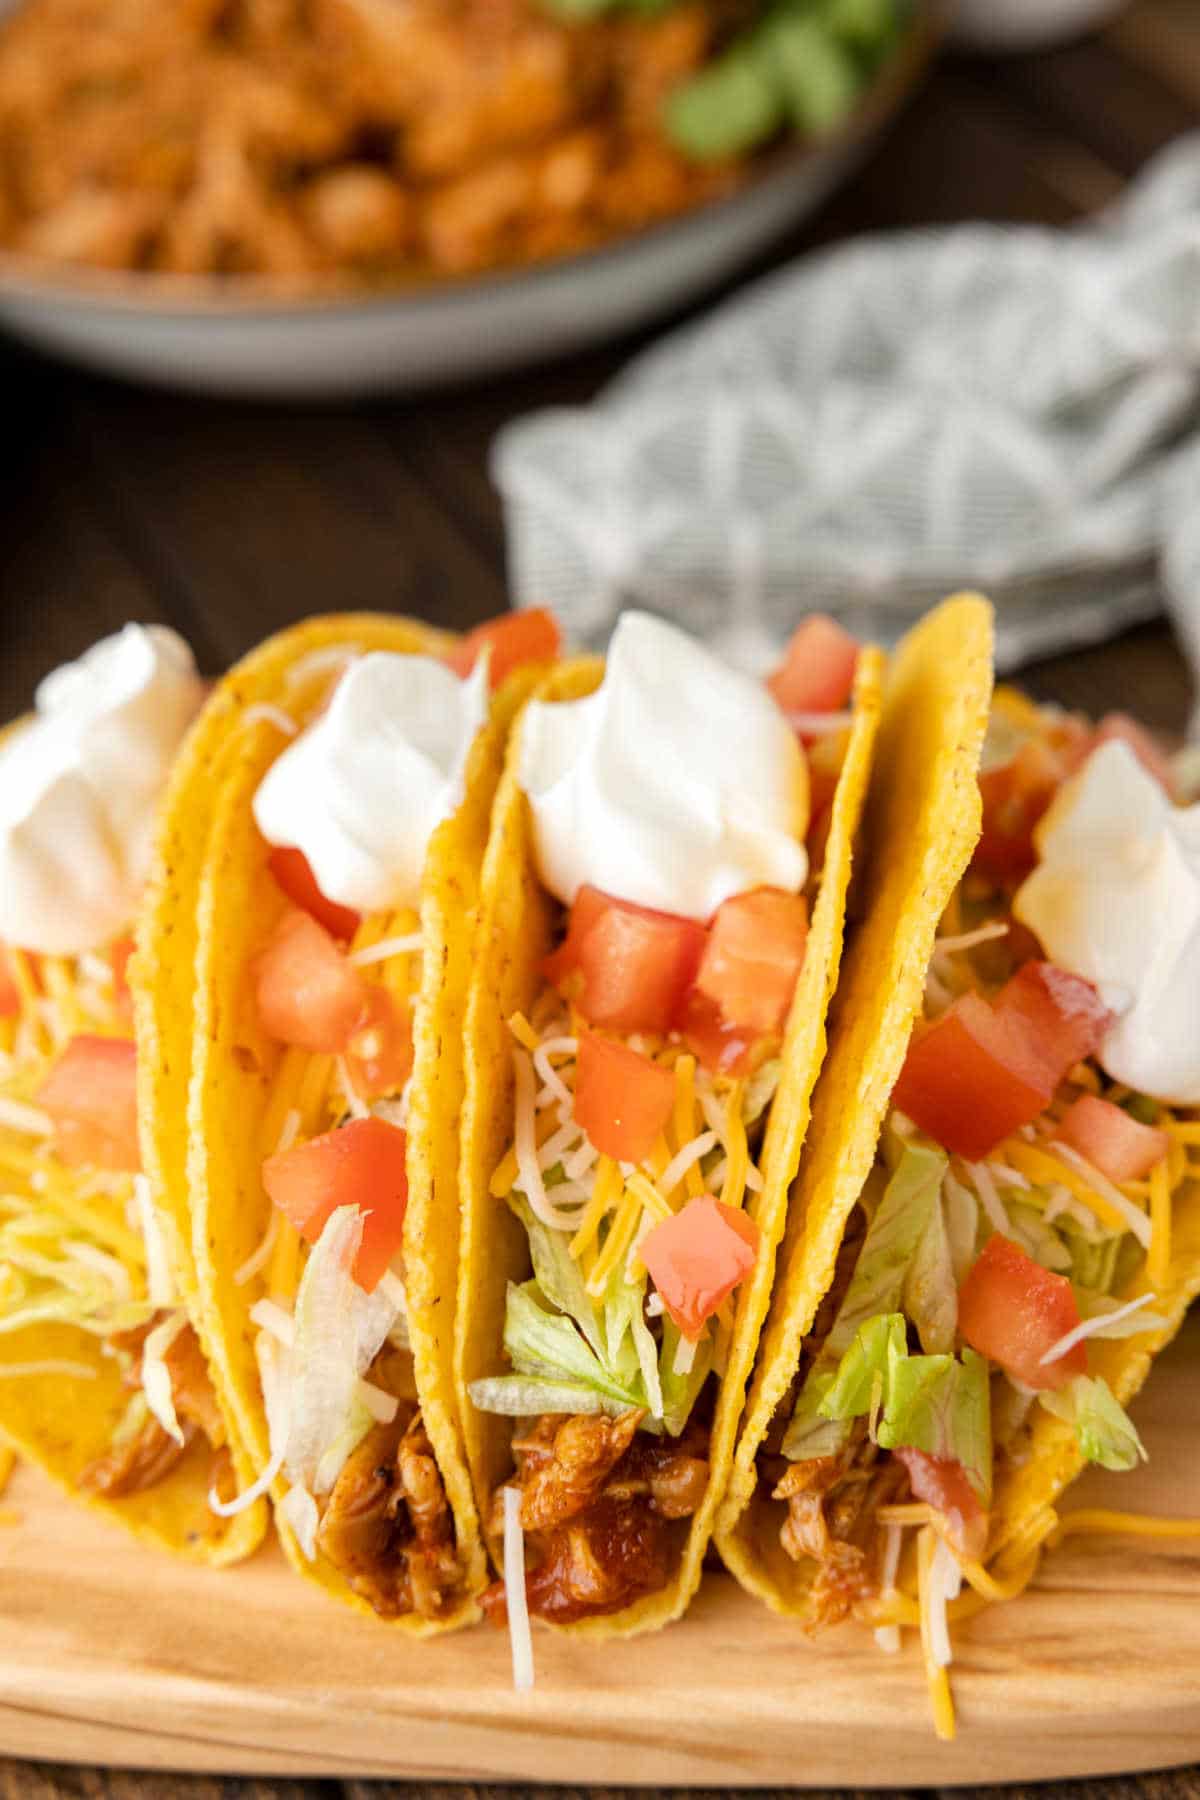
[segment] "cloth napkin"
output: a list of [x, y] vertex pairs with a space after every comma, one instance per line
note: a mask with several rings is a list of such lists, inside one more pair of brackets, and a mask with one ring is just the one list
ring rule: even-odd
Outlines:
[[755, 672], [769, 664], [805, 610], [838, 613], [854, 631], [894, 640], [915, 614], [956, 587], [979, 586], [996, 600], [1000, 667], [1103, 637], [1168, 605], [1194, 666], [1200, 662], [1200, 133], [1176, 140], [1112, 210], [1073, 230], [975, 225], [872, 236], [807, 257], [761, 281], [639, 356], [589, 407], [543, 411], [508, 426], [493, 447], [493, 471], [506, 505], [512, 589], [519, 605], [552, 602], [575, 638], [602, 648], [620, 607], [639, 604], [673, 618]]

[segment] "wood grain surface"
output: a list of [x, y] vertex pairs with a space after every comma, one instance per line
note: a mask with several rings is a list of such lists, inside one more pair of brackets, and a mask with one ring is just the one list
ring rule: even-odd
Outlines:
[[[505, 604], [503, 523], [485, 468], [490, 438], [505, 419], [536, 406], [586, 400], [638, 346], [630, 340], [598, 354], [483, 388], [372, 408], [264, 409], [136, 393], [0, 345], [0, 380], [10, 464], [0, 488], [0, 717], [22, 708], [39, 675], [131, 617], [175, 623], [213, 672], [276, 626], [329, 606], [397, 606], [458, 627]], [[1151, 154], [1200, 120], [1200, 4], [1195, 0], [1136, 0], [1101, 33], [1041, 56], [994, 60], [948, 56], [858, 178], [770, 259], [773, 263], [853, 232], [974, 217], [1065, 223], [1110, 201]], [[1112, 1769], [1199, 1754], [1190, 1697], [1171, 1707], [1165, 1725], [1124, 1739], [1112, 1718], [1130, 1680], [1171, 1693], [1199, 1682], [1196, 1561], [1184, 1550], [1122, 1549], [1116, 1559], [1090, 1541], [1058, 1552], [1035, 1595], [975, 1628], [959, 1681], [964, 1727], [954, 1762], [901, 1763], [870, 1717], [856, 1734], [860, 1761], [821, 1775], [811, 1758], [757, 1766], [758, 1712], [742, 1708], [739, 1775], [716, 1762], [688, 1773], [707, 1782], [864, 1781], [863, 1758], [901, 1797], [905, 1782], [989, 1781], [995, 1770], [970, 1751], [993, 1696], [1025, 1657], [1057, 1694], [1063, 1681], [1107, 1721]], [[75, 1588], [91, 1596], [118, 1549], [81, 1514], [61, 1512], [45, 1580], [22, 1579], [15, 1548], [35, 1527], [36, 1492], [27, 1526], [0, 1534], [0, 1696], [27, 1735], [0, 1737], [0, 1800], [383, 1800], [453, 1800], [448, 1760], [430, 1758], [440, 1777], [376, 1788], [346, 1769], [323, 1780], [127, 1772], [64, 1763], [83, 1752], [98, 1766], [117, 1752], [101, 1734], [85, 1752], [58, 1721], [35, 1672], [49, 1663], [74, 1667], [77, 1706], [96, 1680], [73, 1622]], [[1190, 705], [1187, 679], [1167, 628], [1154, 626], [1080, 655], [1040, 664], [1025, 677], [1036, 694], [1095, 711], [1118, 704], [1177, 731]], [[155, 1662], [143, 1667], [135, 1621], [172, 1574], [157, 1563], [108, 1599], [108, 1687], [93, 1730], [114, 1718], [136, 1732], [143, 1676], [166, 1681], [184, 1719], [218, 1671], [210, 1665], [188, 1686], [193, 1621], [181, 1611], [156, 1627]], [[644, 1776], [646, 1749], [616, 1758], [589, 1747], [586, 1720], [554, 1740], [569, 1794], [628, 1800], [629, 1789], [586, 1787]], [[716, 1594], [695, 1623], [712, 1651], [696, 1688], [658, 1706], [652, 1743], [679, 1755], [715, 1673], [737, 1672], [730, 1641], [711, 1627]], [[1038, 1789], [1059, 1800], [1200, 1800], [1200, 1769]], [[790, 1639], [768, 1663], [801, 1717], [808, 1702], [810, 1653]], [[1116, 1684], [1101, 1682], [1099, 1664], [1116, 1659], [1130, 1617], [1152, 1622], [1148, 1678], [1123, 1661]], [[1060, 1606], [1093, 1594], [1082, 1648], [1092, 1675], [1066, 1675]], [[271, 1663], [295, 1669], [315, 1654], [292, 1641], [290, 1599], [262, 1635]], [[1080, 1774], [1089, 1765], [1090, 1728], [1069, 1714], [1049, 1721], [1079, 1752], [1057, 1766]], [[904, 1688], [925, 1753], [923, 1693], [908, 1660], [885, 1679]], [[468, 1800], [504, 1800], [510, 1766], [483, 1765]], [[1196, 1465], [1179, 1464], [1171, 1508], [1197, 1509]], [[436, 1715], [441, 1685], [429, 1674], [418, 1729]], [[1144, 1416], [1170, 1405], [1174, 1391], [1153, 1383]], [[307, 1712], [320, 1716], [322, 1690], [312, 1670]], [[1023, 1726], [1009, 1719], [1005, 1737], [1015, 1760]], [[1154, 1482], [1168, 1474], [1156, 1424]], [[236, 1577], [213, 1578], [222, 1597], [238, 1593]], [[45, 1610], [49, 1592], [63, 1597], [57, 1623]], [[403, 1760], [393, 1733], [386, 1744], [393, 1767]], [[659, 1694], [664, 1672], [654, 1666], [648, 1692]], [[322, 1639], [338, 1631], [322, 1613]], [[677, 1779], [657, 1760], [659, 1782]]]
[[[812, 1641], [747, 1598], [725, 1575], [711, 1578], [681, 1625], [621, 1645], [572, 1641], [540, 1628], [534, 1635], [538, 1682], [531, 1695], [512, 1691], [507, 1634], [485, 1627], [420, 1644], [339, 1607], [293, 1575], [274, 1544], [237, 1570], [217, 1572], [161, 1558], [54, 1494], [38, 1474], [22, 1469], [5, 1500], [19, 1516], [0, 1533], [0, 1747], [18, 1755], [180, 1770], [456, 1780], [635, 1781], [646, 1786], [977, 1784], [1180, 1764], [1200, 1754], [1200, 1541], [1075, 1538], [1050, 1556], [1032, 1590], [956, 1629], [954, 1684], [961, 1733], [953, 1746], [932, 1737], [915, 1632], [900, 1657], [880, 1654], [866, 1630], [847, 1626]], [[1151, 1461], [1126, 1478], [1093, 1473], [1070, 1501], [1164, 1513], [1200, 1512], [1200, 1317], [1163, 1359], [1136, 1412]]]

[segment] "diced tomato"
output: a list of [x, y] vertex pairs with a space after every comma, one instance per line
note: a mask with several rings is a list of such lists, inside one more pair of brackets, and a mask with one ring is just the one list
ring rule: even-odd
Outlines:
[[573, 902], [565, 943], [542, 966], [547, 979], [559, 986], [576, 974], [581, 978], [575, 1002], [581, 1014], [592, 1024], [621, 1032], [650, 1031], [665, 1034], [674, 1024], [705, 947], [706, 929], [698, 922], [618, 900], [586, 885]]
[[1037, 1117], [1051, 1099], [1056, 1084], [1047, 1077], [1044, 1063], [1032, 1051], [1025, 1032], [1010, 1019], [1002, 1017], [978, 994], [968, 993], [960, 997], [939, 1019], [913, 1036], [892, 1102], [947, 1151], [975, 1160], [986, 1155], [1009, 1133]]
[[304, 911], [290, 911], [284, 915], [272, 939], [256, 960], [255, 977], [259, 1016], [265, 1031], [278, 1041], [319, 1052], [336, 1053], [344, 1049], [366, 1006], [366, 984], [327, 931]]
[[761, 1035], [783, 1030], [803, 962], [808, 931], [808, 915], [805, 897], [770, 888], [760, 888], [723, 902], [713, 921], [695, 979], [696, 989], [714, 1002], [725, 1024]]
[[135, 941], [130, 935], [113, 941], [109, 949], [109, 958], [114, 980], [114, 1002], [118, 1011], [127, 1016], [132, 1016], [133, 1001], [128, 981], [128, 965], [135, 951]]
[[1106, 715], [1091, 734], [1072, 763], [1072, 767], [1077, 767], [1095, 750], [1105, 743], [1112, 741], [1121, 741], [1127, 744], [1144, 768], [1162, 787], [1168, 795], [1173, 797], [1174, 781], [1170, 760], [1153, 736], [1129, 715], [1117, 712]]
[[755, 1265], [760, 1235], [757, 1225], [744, 1213], [707, 1194], [692, 1200], [677, 1214], [655, 1227], [642, 1242], [640, 1255], [672, 1320], [686, 1337], [695, 1341], [707, 1320]]
[[932, 1507], [946, 1518], [953, 1542], [969, 1560], [978, 1560], [986, 1548], [988, 1517], [968, 1478], [962, 1463], [956, 1459], [934, 1457], [917, 1448], [902, 1446], [891, 1452], [906, 1466], [914, 1496]]
[[1059, 1359], [1043, 1365], [1041, 1358], [1081, 1321], [1069, 1279], [1043, 1268], [1012, 1240], [994, 1232], [964, 1280], [959, 1295], [959, 1331], [968, 1344], [1026, 1386], [1035, 1389], [1057, 1389], [1087, 1370], [1087, 1344], [1081, 1341]]
[[982, 831], [973, 856], [973, 867], [1002, 885], [1017, 885], [1034, 869], [1037, 859], [1032, 832], [1048, 808], [1070, 767], [1058, 748], [1043, 738], [1032, 738], [1023, 743], [1010, 761], [983, 771], [978, 778], [982, 802]]
[[401, 1245], [408, 1193], [406, 1132], [380, 1119], [360, 1119], [265, 1160], [262, 1170], [263, 1185], [270, 1198], [307, 1242], [315, 1244], [333, 1212], [345, 1204], [359, 1207], [363, 1218], [363, 1238], [352, 1269], [353, 1279], [368, 1293], [373, 1291]]
[[414, 1055], [411, 1014], [381, 985], [368, 986], [365, 1010], [348, 1041], [345, 1053], [347, 1072], [355, 1092], [365, 1101], [400, 1090], [411, 1073]]
[[0, 1018], [17, 1017], [21, 1009], [20, 995], [7, 951], [4, 946], [0, 944]]
[[561, 652], [561, 632], [554, 614], [547, 609], [537, 608], [507, 613], [473, 628], [446, 657], [446, 662], [462, 678], [470, 674], [484, 648], [491, 648], [489, 682], [493, 691], [517, 668], [528, 663], [553, 661]]
[[348, 941], [354, 936], [360, 921], [360, 913], [331, 901], [320, 891], [309, 862], [301, 850], [290, 847], [276, 847], [270, 854], [268, 865], [273, 878], [293, 905], [313, 918], [336, 939]]
[[688, 993], [679, 1021], [679, 1030], [687, 1047], [710, 1073], [740, 1078], [752, 1074], [770, 1052], [773, 1040], [745, 1027], [727, 1023], [715, 1002], [694, 987]]
[[766, 685], [785, 714], [839, 711], [851, 697], [860, 645], [835, 620], [824, 614], [813, 614], [803, 620], [791, 637], [782, 662], [767, 679]]
[[1094, 984], [1046, 960], [1026, 962], [996, 995], [995, 1006], [998, 1015], [1020, 1025], [1030, 1052], [1043, 1063], [1050, 1086], [1055, 1088], [1072, 1067], [1098, 1050], [1115, 1017], [1104, 1005]]
[[55, 1121], [54, 1148], [63, 1162], [71, 1166], [90, 1166], [117, 1171], [136, 1171], [141, 1167], [138, 1137], [136, 1085], [136, 1046], [130, 1039], [77, 1036], [70, 1041], [36, 1096], [37, 1104]]
[[1056, 1135], [1074, 1148], [1113, 1182], [1120, 1183], [1142, 1178], [1167, 1154], [1170, 1139], [1165, 1131], [1140, 1123], [1116, 1104], [1092, 1095], [1083, 1095], [1070, 1106], [1059, 1123]]
[[648, 1155], [671, 1113], [675, 1094], [674, 1071], [620, 1043], [586, 1031], [580, 1033], [573, 1114], [592, 1144], [602, 1154], [620, 1161], [640, 1162]]

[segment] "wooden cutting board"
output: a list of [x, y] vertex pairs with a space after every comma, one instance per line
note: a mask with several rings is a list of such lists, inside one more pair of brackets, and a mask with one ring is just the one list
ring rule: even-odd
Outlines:
[[[537, 1690], [523, 1697], [510, 1690], [507, 1637], [486, 1627], [422, 1646], [334, 1607], [290, 1572], [274, 1545], [238, 1570], [210, 1573], [149, 1554], [21, 1469], [3, 1497], [0, 1536], [0, 1755], [179, 1770], [669, 1785], [913, 1785], [1015, 1781], [1149, 1769], [1200, 1759], [1200, 1541], [1075, 1538], [1050, 1555], [1034, 1588], [959, 1628], [954, 1678], [960, 1737], [950, 1746], [933, 1739], [914, 1634], [899, 1657], [882, 1655], [865, 1632], [846, 1627], [813, 1642], [752, 1604], [726, 1576], [711, 1576], [687, 1619], [665, 1633], [623, 1644], [582, 1645], [537, 1631]], [[1200, 1316], [1158, 1366], [1137, 1413], [1152, 1462], [1133, 1476], [1088, 1475], [1069, 1501], [1166, 1513], [1200, 1514]]]

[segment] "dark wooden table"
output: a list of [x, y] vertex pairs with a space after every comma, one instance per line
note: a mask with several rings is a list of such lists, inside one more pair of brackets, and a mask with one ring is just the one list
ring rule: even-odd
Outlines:
[[[503, 521], [485, 470], [489, 441], [503, 421], [534, 406], [586, 399], [635, 347], [629, 344], [484, 388], [365, 409], [269, 409], [135, 392], [0, 347], [0, 386], [12, 471], [0, 491], [0, 718], [20, 709], [39, 675], [129, 618], [170, 621], [190, 639], [204, 665], [215, 672], [271, 630], [310, 612], [358, 606], [406, 610], [461, 627], [505, 605]], [[859, 178], [777, 253], [774, 262], [851, 232], [972, 217], [1064, 223], [1109, 201], [1154, 151], [1200, 120], [1200, 4], [1195, 0], [1139, 0], [1102, 34], [1049, 54], [997, 62], [948, 56]], [[1171, 731], [1182, 727], [1189, 705], [1189, 680], [1166, 627], [1151, 625], [1099, 649], [1030, 667], [1025, 678], [1037, 694], [1096, 711], [1120, 705]], [[404, 1784], [298, 1783], [127, 1774], [0, 1762], [0, 1800], [109, 1796], [114, 1800], [308, 1800], [342, 1791], [348, 1800], [408, 1791]], [[1200, 1770], [1087, 1784], [1108, 1800], [1187, 1800], [1200, 1795]], [[419, 1800], [450, 1800], [458, 1790], [420, 1783]], [[1041, 1790], [1051, 1796], [1084, 1795], [1083, 1786]]]

